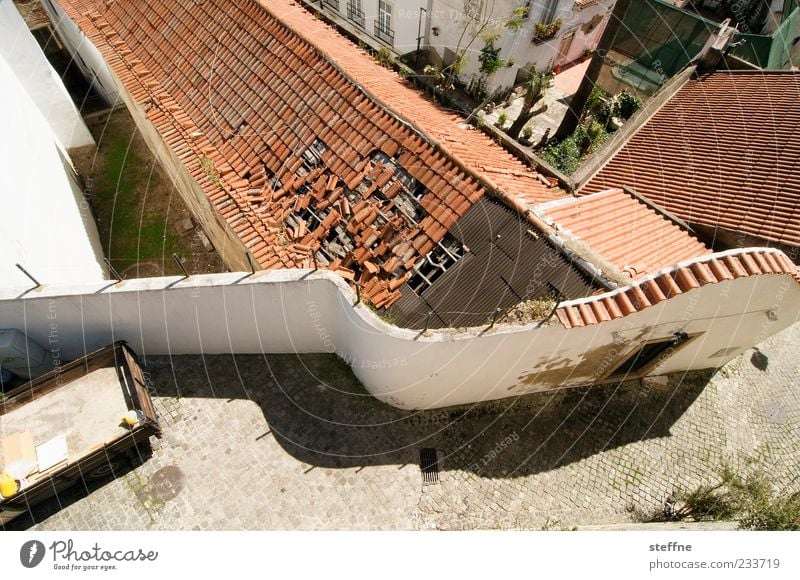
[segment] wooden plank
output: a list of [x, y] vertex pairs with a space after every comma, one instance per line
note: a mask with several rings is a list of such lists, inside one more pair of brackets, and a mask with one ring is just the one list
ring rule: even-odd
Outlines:
[[22, 432], [11, 434], [0, 441], [0, 447], [2, 450], [4, 460], [3, 467], [17, 461], [31, 461], [36, 462], [36, 454], [31, 431]]
[[157, 416], [150, 396], [147, 390], [146, 385], [141, 368], [132, 351], [129, 347], [123, 345], [122, 349], [128, 366], [134, 381], [134, 385], [141, 409], [147, 418], [157, 423]]
[[57, 368], [7, 393], [7, 398], [0, 406], [0, 415], [4, 415], [12, 411], [16, 408], [48, 393], [100, 367], [107, 366], [112, 357], [117, 344], [115, 343]]

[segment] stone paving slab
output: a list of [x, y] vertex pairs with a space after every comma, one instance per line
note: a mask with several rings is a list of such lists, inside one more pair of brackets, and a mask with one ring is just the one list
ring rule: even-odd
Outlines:
[[[149, 357], [145, 362], [165, 435], [154, 443], [151, 458], [102, 485], [74, 487], [10, 524], [12, 529], [65, 530], [103, 529], [214, 530], [286, 529], [554, 529], [631, 523], [637, 515], [657, 513], [671, 493], [714, 481], [722, 464], [743, 465], [751, 457], [767, 468], [776, 481], [796, 490], [800, 485], [800, 397], [798, 385], [800, 324], [761, 344], [759, 356], [750, 351], [716, 373], [694, 373], [661, 381], [635, 382], [541, 394], [468, 407], [427, 412], [400, 411], [380, 403], [366, 393], [343, 362], [329, 355], [267, 355]], [[423, 484], [418, 453], [423, 446], [437, 449], [440, 469], [438, 483]]]

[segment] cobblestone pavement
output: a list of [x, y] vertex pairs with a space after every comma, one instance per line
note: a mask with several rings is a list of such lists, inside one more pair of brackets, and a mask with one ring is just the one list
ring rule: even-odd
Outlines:
[[[715, 373], [698, 373], [644, 385], [637, 382], [519, 398], [470, 408], [414, 413], [392, 409], [370, 398], [339, 359], [322, 355], [152, 357], [146, 360], [164, 430], [150, 459], [93, 490], [74, 487], [11, 524], [15, 528], [51, 529], [374, 529], [553, 528], [631, 522], [636, 515], [657, 512], [671, 493], [714, 481], [722, 462], [742, 466], [752, 457], [766, 467], [777, 482], [791, 488], [800, 488], [800, 390], [798, 386], [800, 325], [793, 326]], [[423, 484], [419, 463], [420, 447], [437, 448], [440, 464], [439, 483]]]

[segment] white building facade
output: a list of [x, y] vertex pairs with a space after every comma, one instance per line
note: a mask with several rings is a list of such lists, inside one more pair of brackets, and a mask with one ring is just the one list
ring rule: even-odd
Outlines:
[[17, 80], [53, 129], [59, 141], [66, 150], [93, 145], [94, 141], [80, 114], [58, 75], [50, 64], [11, 0], [0, 0], [0, 55], [11, 69]]
[[0, 278], [6, 286], [30, 287], [34, 284], [16, 265], [21, 265], [42, 284], [87, 283], [106, 279], [102, 249], [95, 223], [67, 150], [95, 144], [92, 137], [59, 78], [52, 69], [10, 0], [0, 0], [2, 15], [0, 22], [0, 109], [5, 113], [0, 134], [0, 202], [2, 209], [0, 224]]
[[[499, 89], [507, 89], [522, 81], [532, 65], [542, 72], [574, 62], [596, 47], [614, 4], [615, 0], [494, 0], [432, 0], [428, 41], [429, 55], [432, 62], [446, 66], [451, 65], [461, 51], [465, 51], [465, 65], [459, 78], [466, 85], [473, 84], [481, 75], [479, 57], [487, 36], [493, 34], [498, 37], [493, 46], [500, 49], [499, 56], [505, 64], [501, 69], [484, 79], [486, 89], [489, 94]], [[517, 25], [508, 25], [516, 19]]]
[[322, 14], [330, 20], [360, 39], [373, 49], [387, 48], [397, 55], [402, 55], [416, 50], [418, 46], [424, 48], [428, 30], [428, 15], [431, 8], [431, 0], [301, 0], [307, 7]]
[[[308, 8], [321, 14], [375, 50], [385, 47], [398, 56], [422, 50], [429, 63], [441, 66], [451, 65], [463, 50], [466, 62], [458, 79], [465, 85], [471, 85], [481, 77], [479, 56], [487, 35], [495, 33], [498, 37], [494, 44], [505, 64], [501, 70], [484, 79], [487, 92], [510, 88], [525, 78], [526, 73], [533, 64], [540, 70], [548, 70], [574, 62], [596, 47], [614, 4], [614, 0], [301, 0]], [[507, 26], [516, 15], [519, 26]]]

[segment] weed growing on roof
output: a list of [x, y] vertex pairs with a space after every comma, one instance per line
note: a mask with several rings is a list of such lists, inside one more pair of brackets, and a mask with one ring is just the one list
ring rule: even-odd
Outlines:
[[215, 166], [213, 162], [208, 156], [202, 155], [200, 159], [201, 168], [204, 174], [218, 187], [222, 187], [222, 184]]
[[382, 66], [386, 68], [392, 68], [394, 60], [391, 52], [385, 47], [381, 47], [375, 54], [375, 60]]
[[396, 325], [396, 318], [393, 312], [389, 312], [384, 309], [378, 309], [373, 303], [368, 300], [363, 300], [363, 302], [371, 311], [388, 324], [392, 325]]

